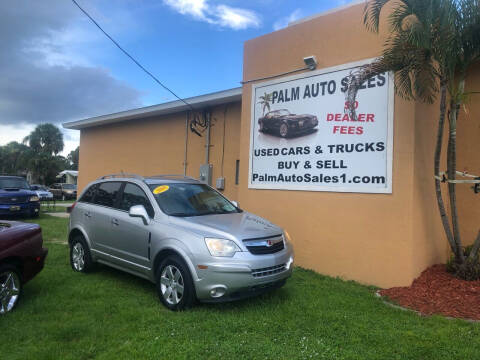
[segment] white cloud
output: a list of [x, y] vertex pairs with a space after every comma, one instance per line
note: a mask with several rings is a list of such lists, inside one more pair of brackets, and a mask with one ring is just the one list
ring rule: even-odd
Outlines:
[[253, 27], [259, 27], [261, 24], [261, 20], [258, 14], [251, 10], [231, 7], [223, 4], [217, 5], [210, 5], [208, 0], [163, 0], [163, 2], [174, 10], [183, 15], [188, 15], [198, 20], [206, 22], [210, 24], [215, 24], [225, 28], [230, 28], [234, 30], [241, 30]]
[[302, 17], [302, 13], [301, 9], [296, 9], [296, 10], [292, 12], [289, 16], [284, 17], [280, 19], [274, 23], [273, 27], [275, 31], [285, 28], [289, 25], [289, 23], [293, 22], [301, 18]]
[[209, 7], [206, 0], [164, 0], [164, 3], [183, 15], [190, 15], [199, 20], [209, 21], [207, 14]]
[[258, 15], [254, 11], [238, 8], [234, 8], [224, 5], [220, 5], [216, 7], [216, 15], [218, 18], [218, 22], [221, 26], [225, 27], [229, 27], [235, 30], [239, 30], [244, 29], [251, 27], [258, 27], [261, 25], [261, 21]]

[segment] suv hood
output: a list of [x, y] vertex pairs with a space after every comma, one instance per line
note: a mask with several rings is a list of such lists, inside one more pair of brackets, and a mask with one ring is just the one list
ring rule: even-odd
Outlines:
[[243, 213], [221, 214], [188, 217], [184, 218], [178, 217], [170, 217], [171, 223], [178, 225], [185, 229], [206, 237], [217, 237], [235, 240], [240, 240], [273, 236], [282, 234], [282, 229], [267, 220], [253, 214], [244, 211]]

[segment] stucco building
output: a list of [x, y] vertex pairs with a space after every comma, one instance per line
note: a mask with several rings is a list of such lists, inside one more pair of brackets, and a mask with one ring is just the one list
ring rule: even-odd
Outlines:
[[[252, 141], [259, 132], [252, 129], [258, 123], [253, 111], [258, 104], [252, 104], [253, 92], [267, 81], [295, 81], [311, 74], [325, 76], [340, 69], [349, 69], [379, 55], [386, 35], [369, 33], [362, 23], [363, 4], [356, 4], [305, 19], [286, 28], [248, 41], [244, 47], [244, 71], [242, 87], [186, 99], [196, 111], [179, 101], [63, 124], [67, 128], [80, 130], [79, 192], [91, 181], [105, 174], [122, 172], [146, 175], [165, 174], [183, 174], [199, 178], [201, 165], [210, 164], [213, 187], [219, 177], [224, 179], [223, 193], [246, 210], [265, 217], [287, 229], [293, 239], [296, 253], [296, 264], [326, 274], [384, 287], [410, 284], [428, 265], [447, 261], [449, 250], [439, 218], [434, 191], [433, 156], [439, 104], [430, 105], [405, 101], [392, 93], [388, 103], [391, 116], [386, 154], [386, 175], [391, 186], [384, 191], [349, 191], [321, 190], [275, 189], [270, 186], [258, 187], [252, 181]], [[471, 100], [468, 115], [462, 112], [458, 132], [458, 169], [479, 174], [480, 101]], [[480, 223], [480, 195], [475, 195], [469, 185], [459, 185], [457, 190], [462, 236], [467, 243], [474, 238]], [[303, 70], [294, 75], [281, 75], [303, 67], [306, 56], [316, 56], [318, 71]], [[193, 118], [210, 120], [210, 127], [197, 127], [204, 132], [199, 137], [189, 129]], [[468, 75], [466, 87], [472, 90], [480, 81], [480, 66]], [[318, 135], [331, 126], [319, 114]], [[332, 139], [342, 134], [331, 133]]]

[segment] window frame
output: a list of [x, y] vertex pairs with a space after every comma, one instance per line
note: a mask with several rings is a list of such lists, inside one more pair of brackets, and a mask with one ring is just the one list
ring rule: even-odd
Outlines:
[[[155, 210], [154, 202], [152, 202], [152, 201], [148, 194], [142, 187], [142, 186], [134, 182], [128, 181], [122, 181], [122, 185], [121, 192], [118, 199], [118, 206], [117, 210], [124, 212], [129, 213], [129, 210], [124, 210], [120, 208], [120, 205], [123, 197], [124, 191], [128, 183], [129, 184], [136, 186], [142, 191], [146, 198], [149, 202], [153, 212], [152, 216], [148, 215], [151, 219], [155, 218], [157, 212]], [[148, 209], [145, 209], [147, 212], [148, 214]]]

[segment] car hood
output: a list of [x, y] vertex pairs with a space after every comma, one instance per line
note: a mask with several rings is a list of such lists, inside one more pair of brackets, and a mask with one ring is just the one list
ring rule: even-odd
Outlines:
[[171, 223], [180, 226], [185, 229], [196, 233], [201, 236], [210, 237], [217, 237], [235, 240], [240, 240], [272, 236], [282, 234], [281, 228], [258, 216], [244, 211], [240, 213], [207, 215], [190, 217], [170, 217]]
[[37, 194], [33, 191], [24, 189], [20, 189], [14, 188], [16, 189], [11, 188], [13, 189], [4, 190], [6, 189], [0, 189], [0, 197], [4, 197], [21, 196], [34, 196]]

